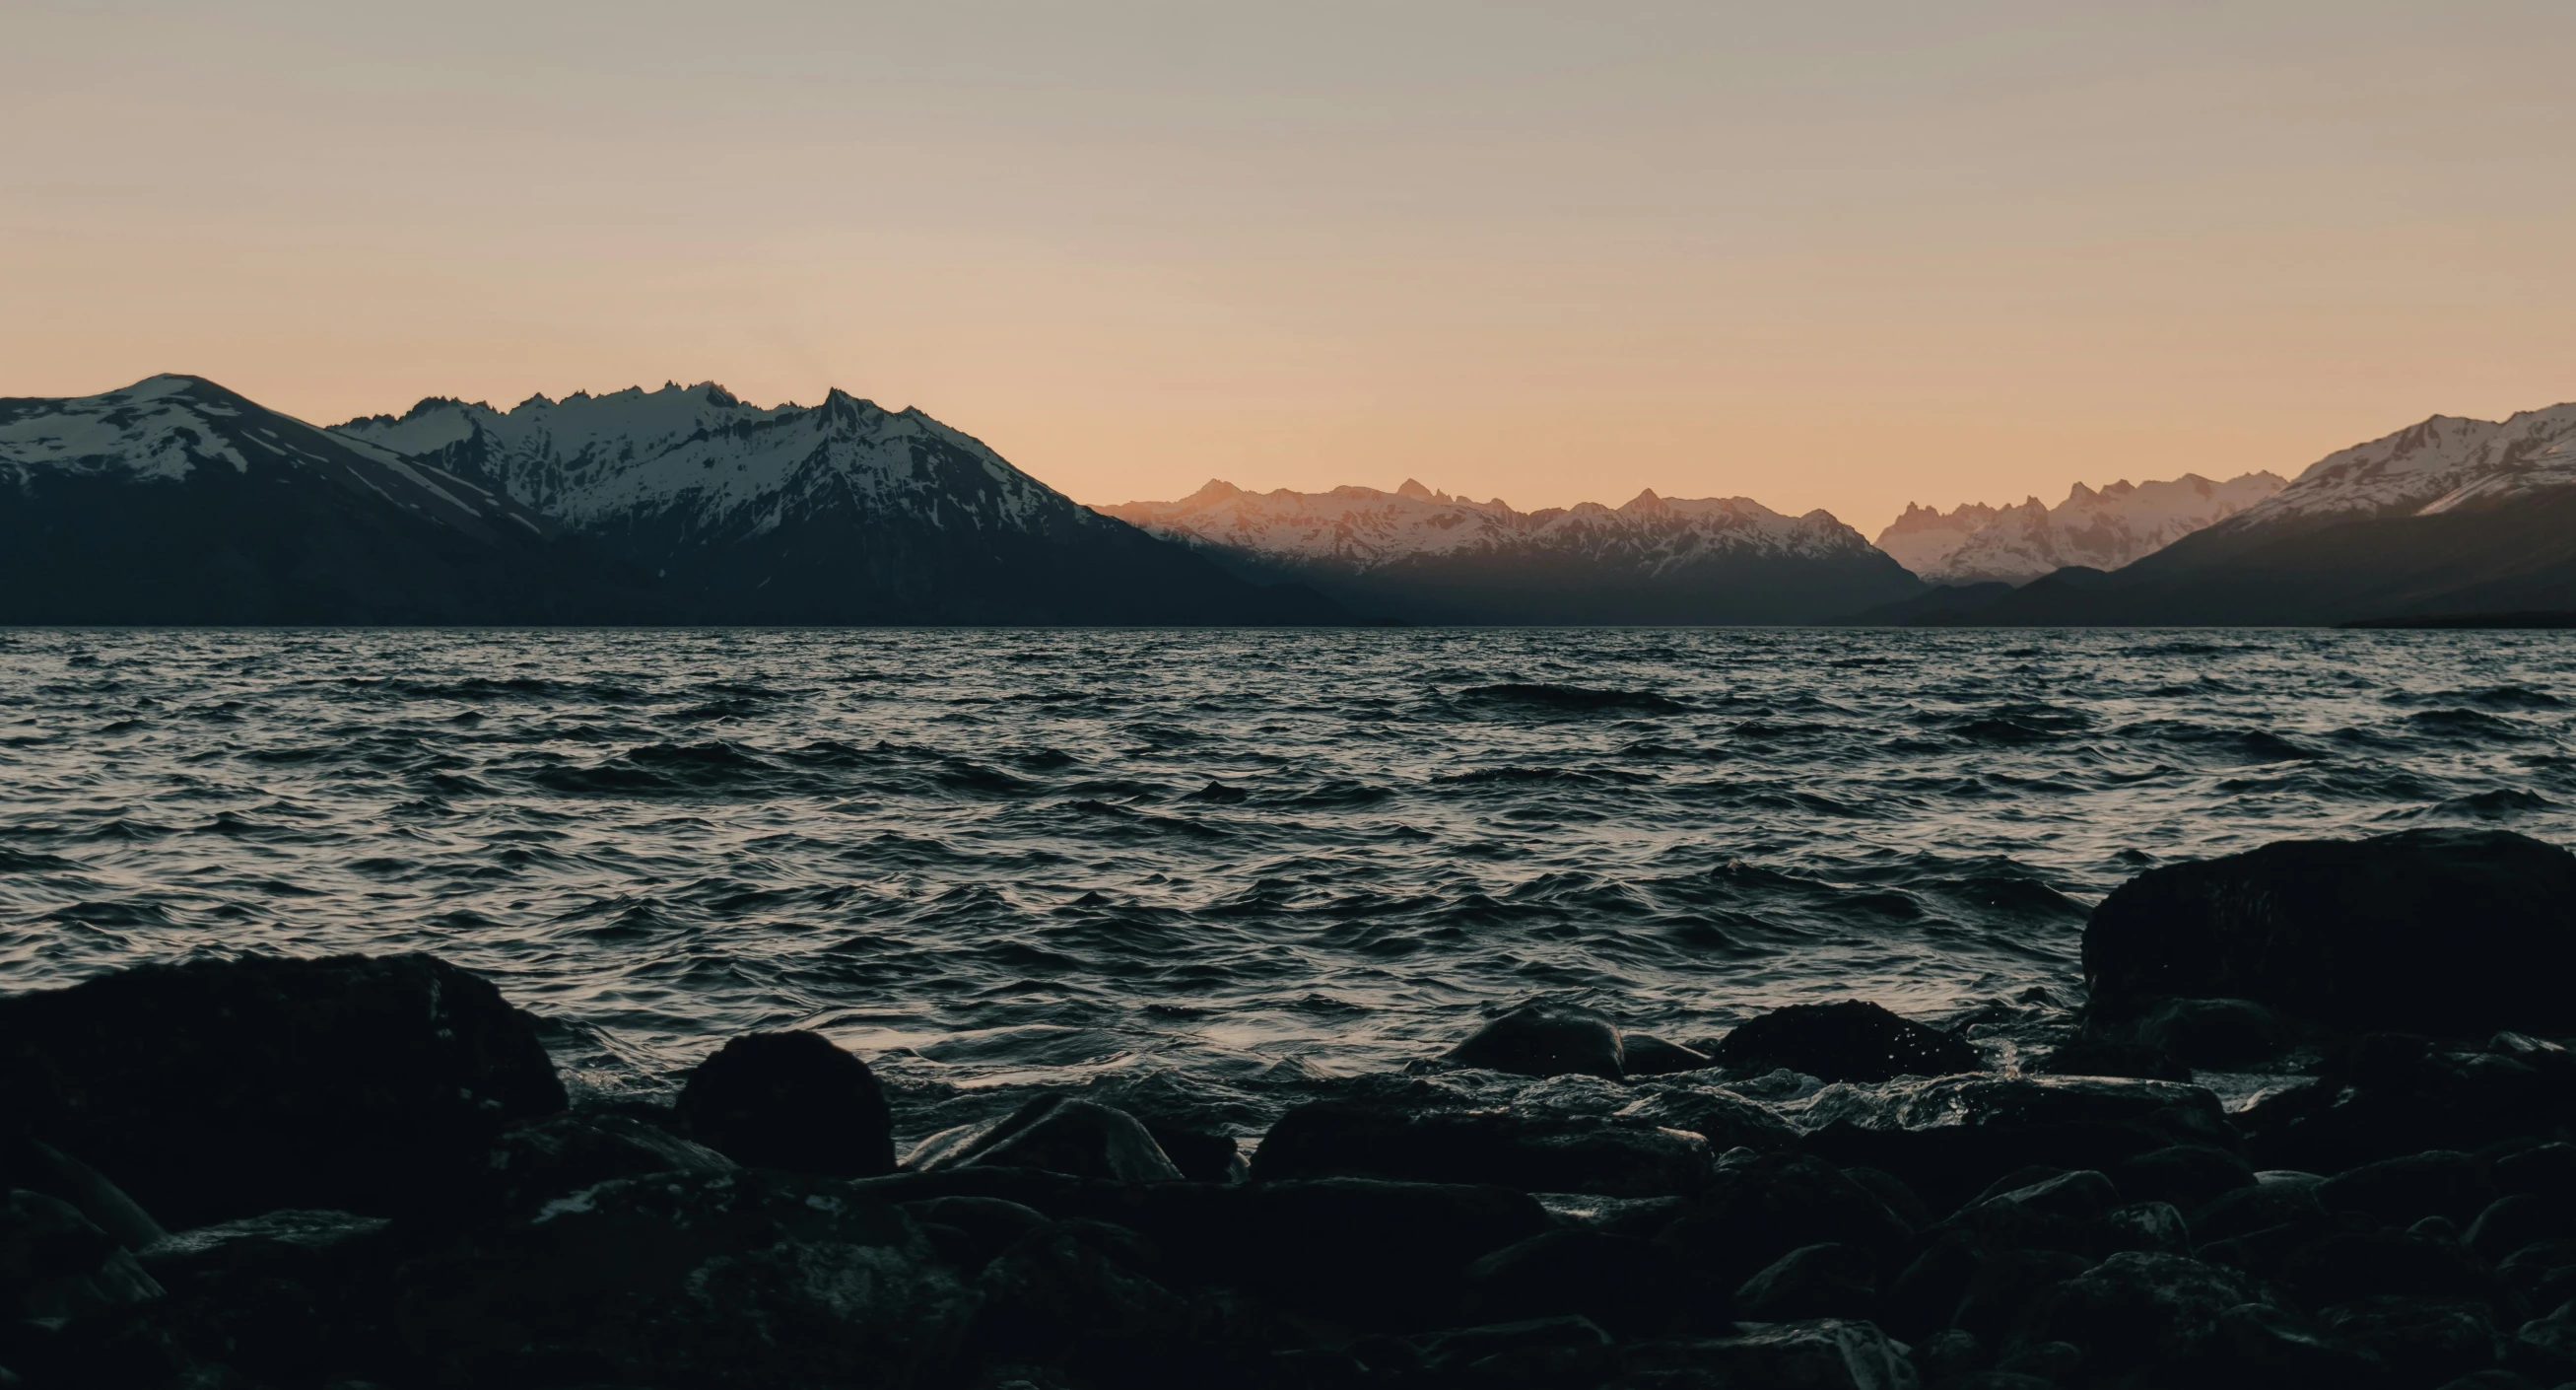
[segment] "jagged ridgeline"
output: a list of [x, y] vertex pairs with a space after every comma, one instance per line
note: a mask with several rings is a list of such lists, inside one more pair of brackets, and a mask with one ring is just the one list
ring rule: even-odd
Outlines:
[[0, 621], [51, 623], [753, 623], [1247, 624], [1340, 622], [1346, 615], [1308, 590], [1247, 583], [1184, 549], [1076, 505], [970, 438], [912, 410], [895, 413], [835, 391], [820, 406], [751, 407], [713, 384], [524, 402], [508, 411], [445, 399], [320, 430], [197, 377], [161, 376], [97, 397], [0, 401]]

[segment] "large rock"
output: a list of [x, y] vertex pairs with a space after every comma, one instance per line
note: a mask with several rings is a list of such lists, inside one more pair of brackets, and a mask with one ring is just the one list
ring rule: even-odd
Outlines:
[[2167, 1082], [2097, 1078], [1973, 1075], [1863, 1087], [1831, 1087], [1805, 1103], [1806, 1150], [1843, 1165], [1860, 1164], [1894, 1173], [1938, 1210], [1949, 1210], [2004, 1176], [2031, 1165], [2108, 1172], [2140, 1154], [2179, 1144], [2203, 1144], [2229, 1150], [2238, 1143], [2214, 1094], [2199, 1087]]
[[120, 1244], [66, 1201], [36, 1193], [13, 1190], [0, 1203], [0, 1323], [14, 1324], [30, 1320], [65, 1321], [100, 1315], [160, 1297], [164, 1291]]
[[2089, 1380], [2177, 1365], [2193, 1356], [2219, 1332], [2222, 1316], [2232, 1308], [2255, 1300], [2256, 1286], [2238, 1271], [2176, 1255], [2130, 1252], [2115, 1255], [2044, 1294], [2025, 1314], [2013, 1336], [2022, 1343], [2065, 1342], [2082, 1348]]
[[1357, 1087], [1347, 1096], [1300, 1105], [1280, 1117], [1255, 1153], [1250, 1172], [1255, 1181], [1344, 1176], [1404, 1181], [1500, 1185], [1528, 1192], [1588, 1193], [1618, 1197], [1678, 1195], [1696, 1191], [1706, 1182], [1712, 1155], [1707, 1139], [1652, 1122], [1526, 1103], [1482, 1103], [1428, 1083]]
[[1983, 1065], [1974, 1047], [1954, 1036], [1901, 1017], [1879, 1005], [1861, 1000], [1829, 1004], [1789, 1006], [1751, 1019], [1729, 1032], [1710, 1052], [1715, 1064], [1740, 1072], [1765, 1072], [1781, 1067], [1831, 1082], [1883, 1082], [1902, 1076], [1931, 1077], [1976, 1071]]
[[1468, 1267], [1469, 1317], [1480, 1323], [1503, 1323], [1558, 1316], [1580, 1316], [1625, 1338], [1662, 1332], [1691, 1304], [1691, 1290], [1682, 1268], [1669, 1250], [1648, 1240], [1578, 1228], [1551, 1230], [1482, 1257]]
[[1448, 1060], [1466, 1066], [1540, 1077], [1579, 1073], [1616, 1081], [1625, 1073], [1622, 1034], [1615, 1023], [1599, 1012], [1574, 1006], [1542, 1003], [1522, 1006], [1490, 1021], [1447, 1054]]
[[746, 1166], [810, 1174], [859, 1177], [889, 1173], [895, 1168], [890, 1107], [867, 1064], [818, 1034], [802, 1030], [750, 1034], [732, 1039], [693, 1070], [677, 1104], [677, 1120], [692, 1139]]
[[1720, 1293], [1736, 1290], [1773, 1262], [1801, 1247], [1827, 1244], [1854, 1247], [1876, 1258], [1890, 1256], [1912, 1239], [1916, 1232], [1874, 1193], [1831, 1165], [1810, 1157], [1773, 1155], [1723, 1169], [1711, 1188], [1658, 1236]]
[[495, 1137], [457, 1192], [459, 1206], [469, 1211], [528, 1214], [553, 1199], [611, 1179], [667, 1172], [727, 1172], [738, 1166], [723, 1155], [629, 1115], [572, 1112], [516, 1126]]
[[908, 1157], [905, 1167], [924, 1172], [968, 1166], [1025, 1167], [1077, 1176], [1132, 1182], [1181, 1180], [1184, 1176], [1141, 1122], [1120, 1109], [1058, 1095], [1034, 1097], [1009, 1115], [996, 1120], [956, 1127], [926, 1138]]
[[659, 1175], [615, 1180], [551, 1204], [534, 1222], [495, 1229], [405, 1270], [400, 1320], [414, 1384], [461, 1387], [592, 1384], [740, 1387], [767, 1390], [913, 1383], [946, 1364], [977, 1303], [955, 1272], [938, 1262], [922, 1228], [902, 1211], [845, 1183], [769, 1171]]
[[167, 1289], [170, 1296], [149, 1308], [148, 1328], [167, 1351], [191, 1365], [221, 1364], [265, 1384], [327, 1384], [402, 1360], [391, 1326], [397, 1270], [410, 1245], [386, 1220], [328, 1211], [281, 1211], [176, 1233], [140, 1252], [140, 1263]]
[[2502, 1027], [2557, 1034], [2576, 1031], [2576, 995], [2562, 986], [2576, 971], [2576, 855], [2508, 831], [2422, 829], [2357, 841], [2284, 841], [2237, 855], [2152, 869], [2130, 880], [2099, 904], [2084, 934], [2083, 959], [2093, 1007], [2105, 1019], [2129, 1018], [2173, 998], [2254, 1000], [2318, 1022], [2353, 1029], [2405, 1028], [2482, 1035]]
[[260, 957], [139, 967], [63, 989], [0, 1000], [0, 1111], [9, 1125], [93, 1165], [168, 1228], [182, 1228], [294, 1206], [384, 1214], [412, 1208], [445, 1186], [506, 1125], [564, 1108], [565, 1093], [529, 1022], [487, 981], [428, 955], [307, 959]]
[[1918, 1380], [1901, 1351], [1870, 1323], [1838, 1320], [1781, 1323], [1730, 1338], [1679, 1339], [1641, 1343], [1621, 1350], [1619, 1360], [1625, 1376], [1618, 1384], [1638, 1390], [1865, 1390], [1912, 1390]]
[[2494, 1050], [2458, 1051], [2436, 1048], [2420, 1037], [2374, 1033], [2333, 1057], [2316, 1082], [2267, 1096], [2237, 1117], [2257, 1165], [2332, 1174], [2385, 1159], [2439, 1149], [2475, 1152], [2510, 1139], [2564, 1139], [2576, 1126], [2576, 1073], [2547, 1059]]

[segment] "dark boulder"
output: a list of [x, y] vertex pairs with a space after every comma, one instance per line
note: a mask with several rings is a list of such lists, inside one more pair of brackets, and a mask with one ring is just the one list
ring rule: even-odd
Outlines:
[[1884, 1082], [1902, 1076], [1935, 1077], [1979, 1070], [1983, 1063], [1972, 1046], [1954, 1036], [1901, 1017], [1876, 1004], [1857, 1000], [1828, 1004], [1787, 1006], [1747, 1021], [1729, 1032], [1710, 1053], [1716, 1064], [1738, 1072], [1757, 1073], [1783, 1068], [1831, 1082]]
[[1143, 1124], [1122, 1110], [1057, 1094], [1034, 1097], [1005, 1118], [948, 1130], [924, 1140], [908, 1159], [906, 1166], [922, 1173], [971, 1166], [1020, 1167], [1124, 1182], [1177, 1181], [1184, 1177]]
[[972, 1274], [1033, 1231], [1050, 1224], [1050, 1218], [1034, 1208], [993, 1196], [951, 1195], [901, 1204], [906, 1212], [920, 1222], [944, 1260], [960, 1270]]
[[1884, 1291], [1877, 1320], [1901, 1338], [1914, 1342], [1951, 1329], [1965, 1291], [1991, 1254], [1969, 1232], [1953, 1228], [1943, 1231], [1902, 1269]]
[[844, 1183], [772, 1171], [671, 1174], [614, 1180], [553, 1205], [532, 1223], [490, 1229], [405, 1268], [400, 1315], [411, 1384], [464, 1387], [579, 1384], [680, 1385], [776, 1390], [855, 1384], [907, 1384], [945, 1363], [978, 1302], [908, 1215]]
[[1786, 1322], [1826, 1318], [1873, 1319], [1877, 1314], [1879, 1256], [1858, 1246], [1827, 1243], [1796, 1248], [1752, 1276], [1735, 1293], [1734, 1308], [1737, 1318], [1765, 1322]]
[[984, 1266], [974, 1283], [979, 1302], [963, 1344], [974, 1358], [988, 1364], [1058, 1364], [1110, 1358], [1133, 1361], [1140, 1344], [1166, 1346], [1188, 1340], [1193, 1314], [1188, 1301], [1151, 1277], [1155, 1256], [1130, 1232], [1097, 1222], [1075, 1221], [1050, 1224], [1027, 1233]]
[[2576, 1240], [2541, 1241], [2514, 1251], [2495, 1264], [2498, 1276], [2532, 1308], [2551, 1308], [2576, 1296]]
[[169, 1293], [149, 1308], [145, 1325], [160, 1344], [195, 1366], [222, 1364], [244, 1375], [279, 1384], [321, 1384], [393, 1369], [402, 1359], [391, 1321], [399, 1266], [411, 1246], [387, 1219], [327, 1211], [281, 1211], [176, 1233], [140, 1253], [139, 1262]]
[[1467, 1270], [1475, 1261], [1549, 1230], [1546, 1213], [1528, 1195], [1496, 1187], [1326, 1179], [1310, 1181], [1271, 1181], [1211, 1190], [1214, 1200], [1187, 1218], [1188, 1232], [1204, 1243], [1200, 1257], [1292, 1307], [1339, 1316], [1369, 1326], [1405, 1328], [1453, 1325], [1468, 1294]]
[[2406, 1225], [2426, 1216], [2439, 1215], [2461, 1224], [2475, 1219], [2496, 1194], [2477, 1160], [2464, 1152], [2436, 1150], [2389, 1159], [2352, 1168], [2326, 1180], [2316, 1188], [2318, 1200], [2329, 1212], [2358, 1212], [2392, 1225]]
[[2119, 1037], [2171, 1057], [2191, 1068], [2224, 1068], [2259, 1065], [2279, 1057], [2291, 1044], [2289, 1029], [2273, 1010], [2248, 999], [2167, 999], [2116, 1031]]
[[1710, 1056], [1694, 1048], [1649, 1035], [1622, 1031], [1623, 1073], [1630, 1077], [1672, 1074], [1704, 1069], [1714, 1065]]
[[1866, 1322], [1829, 1319], [1778, 1324], [1734, 1337], [1648, 1341], [1620, 1348], [1618, 1362], [1624, 1376], [1617, 1384], [1637, 1390], [1880, 1390], [1901, 1390], [1914, 1384], [1913, 1372], [1901, 1352], [1876, 1326]]
[[2561, 1142], [2535, 1146], [2499, 1157], [2492, 1163], [2492, 1177], [2501, 1193], [2576, 1193], [2576, 1144]]
[[1614, 1022], [1596, 1011], [1569, 1005], [1533, 1003], [1494, 1018], [1445, 1055], [1458, 1065], [1540, 1077], [1575, 1074], [1618, 1080], [1624, 1073], [1624, 1050], [1620, 1030]]
[[2123, 1252], [2055, 1287], [2033, 1302], [2013, 1334], [2017, 1343], [2066, 1342], [2082, 1348], [2088, 1377], [2130, 1376], [2188, 1362], [2217, 1336], [2223, 1314], [2240, 1304], [2255, 1301], [2256, 1285], [2239, 1271], [2177, 1255]]
[[2238, 1305], [2221, 1314], [2215, 1339], [2208, 1347], [2207, 1367], [2219, 1384], [2233, 1390], [2273, 1390], [2273, 1386], [2318, 1390], [2364, 1390], [2382, 1383], [2385, 1377], [2377, 1361], [2352, 1344], [2326, 1332], [2294, 1314], [2267, 1303], [2255, 1302]]
[[1597, 1384], [1613, 1370], [1609, 1335], [1588, 1319], [1578, 1316], [1555, 1316], [1447, 1330], [1424, 1338], [1414, 1364], [1433, 1385], [1520, 1386], [1588, 1386]]
[[1955, 1206], [2006, 1174], [2034, 1163], [2062, 1169], [2108, 1171], [2136, 1155], [2186, 1142], [2229, 1148], [2238, 1142], [2213, 1093], [2194, 1086], [2139, 1080], [1979, 1075], [1900, 1083], [1821, 1096], [1809, 1106], [1808, 1119], [1822, 1126], [1805, 1139], [1804, 1149], [1842, 1165], [1861, 1164], [1894, 1173], [1937, 1209]]
[[2491, 1303], [2508, 1294], [2489, 1269], [2456, 1242], [2382, 1228], [2333, 1230], [2295, 1250], [2282, 1264], [2277, 1278], [2307, 1307], [2322, 1307], [2382, 1296], [2473, 1299]]
[[1481, 1325], [1578, 1315], [1624, 1338], [1663, 1333], [1690, 1306], [1692, 1290], [1685, 1272], [1669, 1250], [1648, 1240], [1576, 1228], [1545, 1232], [1482, 1257], [1467, 1268], [1468, 1317]]
[[746, 1166], [820, 1175], [862, 1177], [894, 1171], [891, 1113], [877, 1080], [865, 1063], [813, 1031], [753, 1033], [732, 1039], [693, 1070], [676, 1105], [676, 1119], [690, 1138]]
[[18, 1189], [41, 1193], [67, 1202], [129, 1250], [139, 1251], [167, 1237], [167, 1232], [129, 1196], [98, 1172], [42, 1142], [21, 1138], [7, 1144], [5, 1170], [0, 1172], [0, 1190]]
[[2511, 1054], [2445, 1050], [2409, 1035], [2371, 1034], [2329, 1058], [2316, 1082], [2267, 1096], [2237, 1117], [2257, 1165], [2334, 1173], [2377, 1161], [2432, 1150], [2478, 1151], [2511, 1139], [2561, 1139], [2576, 1122], [2576, 1080]]
[[1769, 1107], [1722, 1088], [1663, 1085], [1613, 1113], [1614, 1120], [1623, 1123], [1672, 1129], [1703, 1136], [1716, 1154], [1743, 1147], [1765, 1152], [1794, 1148], [1802, 1132]]
[[1397, 1181], [1490, 1184], [1531, 1192], [1587, 1193], [1618, 1197], [1682, 1195], [1705, 1185], [1712, 1156], [1708, 1141], [1651, 1123], [1528, 1107], [1474, 1106], [1428, 1085], [1384, 1090], [1307, 1103], [1284, 1113], [1265, 1137], [1249, 1166], [1254, 1181], [1326, 1177], [1368, 1177]]
[[2094, 1267], [2094, 1260], [2072, 1252], [2033, 1249], [1996, 1252], [1983, 1259], [1961, 1289], [1953, 1324], [1974, 1334], [1986, 1346], [2000, 1345], [2033, 1307], [2061, 1285]]
[[2490, 1308], [2481, 1302], [2393, 1297], [2367, 1299], [2320, 1310], [2319, 1321], [2329, 1333], [2352, 1344], [2387, 1368], [2401, 1384], [2436, 1385], [2498, 1365], [2505, 1350]]
[[1734, 1290], [1774, 1261], [1805, 1245], [1832, 1244], [1859, 1247], [1876, 1257], [1893, 1255], [1917, 1234], [1877, 1196], [1828, 1163], [1804, 1156], [1766, 1156], [1721, 1171], [1706, 1192], [1658, 1237], [1719, 1292]]
[[640, 1120], [619, 1114], [572, 1112], [515, 1126], [494, 1138], [479, 1163], [461, 1179], [454, 1194], [459, 1207], [471, 1211], [530, 1214], [546, 1202], [611, 1179], [663, 1172], [725, 1172], [738, 1166], [723, 1155]]
[[2231, 1190], [2188, 1216], [2194, 1240], [2202, 1245], [2284, 1225], [2295, 1225], [2311, 1231], [2327, 1226], [2330, 1220], [2316, 1194], [2318, 1182], [2258, 1182], [2255, 1186]]
[[2186, 1219], [2174, 1205], [2162, 1201], [2130, 1204], [2105, 1214], [2090, 1224], [2084, 1238], [2087, 1250], [2104, 1256], [2125, 1251], [2182, 1254], [2191, 1253], [2192, 1239]]
[[427, 955], [309, 959], [258, 957], [138, 967], [62, 989], [0, 1000], [0, 1108], [15, 1129], [90, 1163], [166, 1227], [188, 1227], [294, 1206], [385, 1213], [414, 1208], [449, 1184], [507, 1124], [563, 1109], [564, 1091], [532, 1027], [488, 981]]
[[96, 1317], [162, 1297], [163, 1289], [120, 1244], [66, 1201], [36, 1193], [12, 1190], [0, 1204], [0, 1326], [44, 1319], [55, 1323]]
[[2135, 1019], [2167, 999], [2242, 998], [2347, 1029], [2409, 1028], [2482, 1035], [2502, 1027], [2554, 1033], [2576, 1032], [2576, 996], [2559, 983], [2576, 974], [2576, 855], [2511, 832], [2439, 828], [2350, 841], [2285, 841], [2236, 855], [2151, 869], [2130, 880], [2097, 906], [2084, 933], [2083, 958], [2093, 1008], [2102, 1019]]
[[1972, 1232], [1986, 1249], [2054, 1249], [2084, 1254], [2097, 1242], [2099, 1223], [2122, 1205], [2119, 1192], [2104, 1174], [2089, 1169], [2050, 1177], [1972, 1202], [1948, 1219], [1947, 1226]]
[[1142, 1114], [1136, 1115], [1148, 1134], [1185, 1179], [1203, 1182], [1241, 1182], [1248, 1174], [1248, 1165], [1235, 1136], [1217, 1129]]
[[2564, 1191], [2550, 1194], [2520, 1193], [2500, 1197], [2480, 1213], [2463, 1238], [2466, 1245], [2484, 1259], [2496, 1261], [2527, 1246], [2546, 1241], [2576, 1239], [2576, 1192]]

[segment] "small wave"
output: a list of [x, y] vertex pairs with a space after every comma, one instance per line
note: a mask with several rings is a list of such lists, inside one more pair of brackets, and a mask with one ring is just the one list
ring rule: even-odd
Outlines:
[[1433, 785], [1469, 786], [1502, 784], [1507, 785], [1558, 784], [1587, 786], [1648, 784], [1660, 780], [1652, 775], [1613, 769], [1543, 768], [1507, 766], [1433, 776]]
[[2408, 725], [2417, 729], [2446, 734], [2515, 739], [2530, 737], [2531, 731], [2517, 721], [2475, 710], [2451, 708], [2421, 711], [2405, 717]]
[[729, 742], [686, 744], [655, 743], [629, 749], [593, 767], [548, 767], [536, 773], [532, 779], [545, 787], [575, 795], [661, 795], [727, 791], [774, 781], [782, 770], [777, 764]]
[[1460, 698], [1496, 705], [1574, 713], [1591, 713], [1620, 711], [1647, 714], [1678, 714], [1690, 709], [1684, 703], [1654, 692], [1594, 688], [1559, 684], [1511, 682], [1470, 687], [1460, 691]]

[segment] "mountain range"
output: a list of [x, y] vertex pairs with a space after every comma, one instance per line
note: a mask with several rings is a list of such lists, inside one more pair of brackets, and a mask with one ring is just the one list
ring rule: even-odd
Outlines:
[[1194, 550], [1253, 583], [1300, 583], [1360, 614], [1421, 624], [1755, 624], [1812, 622], [1918, 593], [1922, 582], [1856, 532], [1823, 510], [1787, 517], [1748, 499], [1665, 499], [1648, 490], [1615, 509], [1594, 503], [1522, 513], [1502, 502], [1451, 496], [1410, 480], [1393, 492], [1351, 485], [1320, 493], [1252, 492], [1218, 480], [1175, 502], [1132, 502], [1099, 509]]
[[1945, 620], [2018, 625], [2304, 625], [2412, 617], [2576, 611], [2576, 404], [2563, 404], [2493, 422], [2441, 416], [2321, 458], [2279, 493], [2115, 570], [2070, 566], [1983, 603], [1963, 605]]
[[2138, 484], [2120, 480], [2097, 490], [2076, 482], [2065, 500], [2052, 509], [2033, 496], [2018, 506], [1963, 504], [1949, 512], [1912, 504], [1874, 543], [1927, 582], [1940, 585], [2023, 584], [2070, 565], [2114, 570], [2267, 499], [2287, 484], [2271, 472], [2251, 472], [2218, 484], [2196, 474]]
[[974, 440], [915, 411], [891, 412], [835, 391], [820, 406], [749, 407], [713, 384], [525, 402], [507, 411], [442, 398], [324, 430], [268, 409], [202, 378], [163, 375], [97, 397], [0, 400], [0, 621], [96, 623], [977, 623], [1218, 624], [1344, 622], [1348, 616], [1310, 591], [1250, 585], [1191, 552], [1074, 504]]

